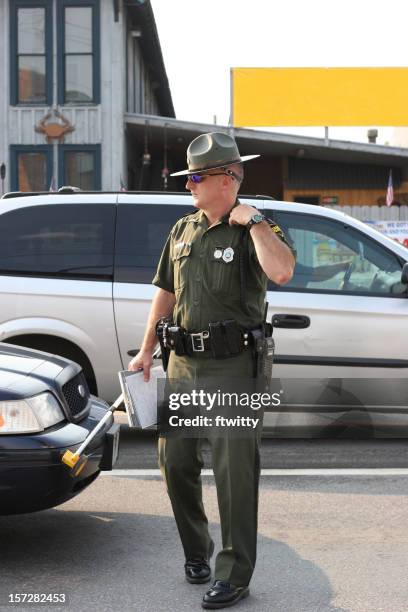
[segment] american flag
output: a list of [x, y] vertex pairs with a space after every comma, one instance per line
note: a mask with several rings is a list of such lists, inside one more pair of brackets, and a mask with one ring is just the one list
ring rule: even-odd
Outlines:
[[386, 195], [386, 204], [388, 207], [391, 206], [394, 200], [394, 194], [392, 176], [392, 170], [390, 170], [388, 183]]

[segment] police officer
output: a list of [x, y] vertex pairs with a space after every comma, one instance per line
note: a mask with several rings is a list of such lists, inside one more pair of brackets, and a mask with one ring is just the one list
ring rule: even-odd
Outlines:
[[[243, 163], [259, 155], [241, 157], [234, 139], [225, 133], [215, 132], [200, 135], [191, 142], [187, 151], [188, 169], [172, 174], [187, 176], [186, 188], [191, 191], [196, 212], [182, 218], [175, 224], [165, 245], [153, 283], [158, 289], [153, 301], [141, 352], [128, 364], [131, 370], [143, 370], [147, 382], [152, 362], [152, 353], [156, 344], [155, 325], [159, 318], [172, 316], [174, 324], [185, 330], [186, 354], [182, 355], [171, 351], [167, 374], [169, 378], [196, 382], [216, 376], [251, 378], [254, 373], [253, 353], [243, 343], [218, 361], [208, 333], [209, 326], [232, 320], [237, 323], [240, 330], [250, 330], [262, 326], [266, 288], [268, 278], [280, 285], [289, 281], [293, 275], [294, 257], [279, 228], [268, 222], [255, 207], [238, 203], [237, 195], [243, 176]], [[256, 554], [260, 427], [253, 434], [240, 437], [221, 436], [210, 439], [221, 523], [223, 548], [216, 557], [214, 584], [204, 597], [202, 604], [203, 608], [221, 608], [233, 605], [249, 594], [248, 586], [254, 569]], [[208, 532], [208, 523], [203, 506], [200, 473], [203, 465], [199, 438], [175, 437], [160, 437], [159, 442], [159, 462], [167, 487], [185, 554], [185, 577], [191, 583], [209, 582], [211, 575], [209, 561], [215, 546]], [[243, 287], [241, 264], [244, 255], [247, 260]]]

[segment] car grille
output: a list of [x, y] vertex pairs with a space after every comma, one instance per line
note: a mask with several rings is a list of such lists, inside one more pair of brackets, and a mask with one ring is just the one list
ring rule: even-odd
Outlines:
[[[74, 420], [86, 409], [90, 394], [88, 386], [83, 372], [81, 372], [62, 386], [62, 391], [69, 409]], [[81, 384], [85, 391], [84, 398], [80, 393], [79, 388]]]

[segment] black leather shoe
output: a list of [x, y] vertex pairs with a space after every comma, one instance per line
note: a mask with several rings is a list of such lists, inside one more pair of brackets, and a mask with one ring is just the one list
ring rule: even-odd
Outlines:
[[202, 607], [208, 609], [218, 609], [232, 606], [239, 602], [242, 599], [246, 598], [249, 594], [249, 587], [238, 587], [232, 584], [217, 580], [216, 580], [211, 588], [204, 596], [202, 603]]
[[211, 577], [211, 569], [209, 565], [209, 561], [213, 553], [214, 549], [214, 544], [215, 543], [211, 542], [208, 558], [199, 557], [187, 559], [185, 565], [185, 575], [188, 582], [192, 584], [200, 584], [205, 583], [210, 581]]

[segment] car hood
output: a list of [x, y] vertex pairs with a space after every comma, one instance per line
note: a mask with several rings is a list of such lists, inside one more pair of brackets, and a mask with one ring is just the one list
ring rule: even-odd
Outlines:
[[28, 376], [39, 381], [44, 381], [44, 369], [43, 365], [47, 363], [47, 374], [51, 375], [55, 377], [66, 367], [67, 363], [65, 360], [58, 357], [17, 346], [0, 343], [0, 397], [4, 390], [13, 388], [16, 389], [25, 382]]

